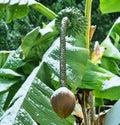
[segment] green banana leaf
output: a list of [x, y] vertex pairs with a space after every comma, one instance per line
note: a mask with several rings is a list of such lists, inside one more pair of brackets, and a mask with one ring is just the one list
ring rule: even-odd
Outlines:
[[88, 62], [85, 74], [84, 75], [82, 81], [80, 85], [80, 88], [87, 89], [95, 90], [94, 91], [94, 96], [97, 98], [101, 99], [104, 98], [102, 99], [118, 100], [120, 97], [120, 90], [119, 92], [120, 86], [120, 77], [102, 68], [98, 66], [93, 64], [92, 62], [88, 61]]
[[[118, 49], [115, 47], [117, 47], [117, 43], [118, 45], [120, 41], [118, 40], [119, 41], [115, 41], [115, 40], [120, 38], [116, 38], [117, 37], [119, 36], [120, 37], [120, 18], [118, 18], [113, 25], [108, 34], [106, 38], [101, 44], [101, 46], [105, 47], [106, 49], [104, 56], [109, 57], [116, 59], [120, 59], [120, 53]], [[111, 37], [112, 37], [114, 41], [113, 40], [114, 44], [113, 45], [112, 41]], [[115, 37], [115, 34], [117, 34], [117, 36]]]
[[16, 79], [12, 79], [1, 77], [0, 78], [0, 94], [2, 94], [4, 92], [8, 91], [11, 86], [16, 83], [17, 83], [18, 80]]
[[[76, 91], [76, 89], [79, 85], [79, 84], [82, 79], [82, 77], [85, 71], [88, 58], [88, 50], [86, 48], [82, 48], [71, 44], [71, 40], [72, 41], [74, 42], [73, 38], [69, 39], [71, 38], [66, 37], [66, 52], [67, 62], [66, 66], [67, 70], [66, 69], [67, 73], [67, 85], [74, 91]], [[46, 52], [43, 57], [42, 61], [45, 62], [56, 75], [57, 76], [59, 77], [60, 72], [59, 68], [59, 64], [60, 60], [59, 62], [60, 46], [60, 40], [58, 37], [53, 43], [51, 46]], [[79, 41], [80, 43], [80, 38]]]
[[[24, 75], [19, 74], [16, 72], [10, 69], [5, 69], [1, 68], [0, 71], [0, 94], [2, 94], [4, 92], [9, 91], [10, 87], [19, 82], [24, 80]], [[13, 91], [14, 93], [14, 90]]]
[[32, 73], [28, 77], [25, 82], [19, 90], [13, 99], [8, 110], [4, 113], [0, 120], [0, 124], [5, 125], [15, 125], [19, 124], [32, 125], [37, 125], [37, 123], [41, 124], [42, 125], [62, 125], [60, 124], [68, 125], [72, 125], [74, 121], [74, 119], [71, 115], [70, 117], [66, 119], [62, 119], [57, 116], [53, 110], [49, 99], [52, 94], [54, 91], [47, 86], [38, 78], [37, 79], [37, 75], [41, 69], [41, 67], [43, 64], [42, 62], [39, 66], [34, 69]]
[[[9, 88], [19, 81], [23, 79], [24, 79], [24, 75], [20, 74], [9, 68], [0, 68], [0, 94], [9, 90]], [[5, 58], [6, 62], [8, 62], [7, 59], [6, 60]], [[10, 57], [8, 56], [7, 56], [8, 58]]]
[[22, 75], [17, 73], [10, 69], [8, 69], [0, 68], [0, 78], [1, 76], [10, 77], [11, 78], [15, 76], [16, 77], [22, 77]]
[[107, 13], [120, 12], [120, 1], [118, 0], [100, 0], [100, 8], [102, 12], [103, 13]]
[[[17, 70], [27, 63], [24, 60], [23, 54], [22, 54], [20, 46], [16, 51], [1, 51], [0, 53], [1, 59], [0, 57], [1, 62], [0, 75], [0, 95], [1, 97], [7, 94], [6, 99], [5, 97], [4, 102], [3, 106], [4, 105], [1, 109], [3, 110], [3, 108], [6, 109], [9, 104], [9, 103], [15, 94], [22, 84], [25, 79], [25, 76], [23, 72], [17, 71]], [[0, 102], [0, 106], [2, 103], [3, 102]]]
[[115, 47], [111, 41], [112, 40], [108, 37], [101, 43], [101, 47], [102, 46], [106, 48], [105, 54], [104, 52], [104, 56], [112, 58], [117, 59], [119, 60], [120, 58], [120, 54], [119, 50]]
[[4, 112], [3, 108], [4, 106], [4, 104], [6, 100], [8, 93], [4, 93], [0, 95], [0, 116], [1, 118]]
[[4, 13], [4, 5], [1, 5], [0, 3], [0, 21], [3, 17]]
[[[22, 40], [22, 42], [21, 46], [24, 56], [25, 54], [25, 59], [30, 61], [33, 60], [34, 62], [38, 62], [41, 61], [42, 57], [45, 52], [49, 47], [53, 41], [56, 36], [58, 35], [58, 31], [56, 29], [55, 31], [54, 21], [53, 21], [49, 24], [45, 27], [46, 28], [40, 29], [40, 27], [38, 27], [33, 30], [26, 35]], [[34, 61], [33, 59], [34, 57]]]
[[[1, 95], [7, 94], [6, 97], [5, 99], [4, 97], [4, 101], [2, 109], [5, 111], [7, 110], [11, 101], [15, 95], [16, 93], [22, 85], [24, 81], [22, 80], [17, 79], [15, 84], [14, 84], [11, 86], [10, 86], [8, 90], [2, 94]], [[1, 103], [1, 102], [0, 101], [0, 103]]]
[[111, 77], [111, 73], [104, 69], [99, 67], [100, 66], [95, 65], [90, 61], [88, 61], [86, 70], [81, 82], [82, 83], [78, 86], [81, 88], [86, 89], [97, 90], [101, 89], [102, 85], [105, 80], [109, 80], [112, 76]]
[[106, 38], [101, 44], [101, 46], [105, 47], [106, 48], [103, 59], [101, 60], [101, 64], [100, 66], [112, 72], [112, 73], [119, 74], [118, 62], [117, 64], [116, 60], [120, 60], [120, 54], [119, 50], [120, 48], [119, 44], [120, 40], [120, 18], [118, 18], [113, 25], [108, 34]]
[[112, 27], [108, 35], [110, 38], [111, 36], [111, 38], [113, 41], [115, 47], [119, 50], [120, 50], [120, 44], [119, 46], [120, 38], [120, 16], [115, 22]]
[[111, 29], [112, 30], [110, 30], [108, 35], [111, 36], [112, 33], [117, 33], [119, 36], [120, 34], [119, 30], [120, 32], [120, 18], [119, 16], [117, 20], [116, 18], [116, 20]]
[[19, 47], [16, 51], [12, 51], [9, 55], [4, 64], [2, 67], [2, 68], [16, 70], [18, 68], [23, 67], [21, 66], [25, 65], [26, 62], [24, 60], [24, 56], [22, 52], [21, 47]]
[[9, 23], [13, 20], [15, 19], [19, 19], [24, 17], [27, 16], [27, 15], [29, 11], [29, 7], [31, 7], [38, 11], [44, 15], [51, 20], [53, 20], [56, 16], [56, 14], [49, 9], [47, 8], [43, 5], [34, 0], [3, 0], [5, 1], [0, 1], [0, 21], [3, 17], [6, 10], [6, 22]]
[[120, 90], [119, 92], [120, 88], [120, 77], [119, 77], [115, 75], [114, 74], [110, 80], [105, 80], [101, 88], [101, 89], [95, 91], [95, 96], [99, 98], [101, 98], [113, 100], [118, 100], [120, 97]]
[[0, 67], [1, 69], [4, 64], [8, 56], [11, 51], [0, 51]]
[[[54, 76], [53, 78], [54, 74], [45, 62], [42, 63], [45, 64], [41, 66], [41, 70], [40, 70], [38, 75], [37, 73], [37, 76], [41, 81], [54, 90], [55, 90], [60, 87], [60, 83], [59, 80], [56, 82], [57, 86], [55, 86], [55, 82], [53, 82], [54, 80]], [[47, 92], [46, 91], [46, 93], [47, 93]]]
[[89, 60], [88, 63], [85, 75], [83, 77], [81, 88], [89, 89], [94, 90], [94, 94], [96, 98], [115, 100], [118, 100], [120, 97], [120, 93], [119, 88], [120, 90], [120, 77], [100, 67], [91, 63]]
[[119, 70], [120, 72], [120, 70], [117, 64], [115, 59], [112, 59], [108, 57], [104, 57], [101, 59], [101, 63], [100, 66], [109, 71], [117, 75], [119, 75], [120, 74]]

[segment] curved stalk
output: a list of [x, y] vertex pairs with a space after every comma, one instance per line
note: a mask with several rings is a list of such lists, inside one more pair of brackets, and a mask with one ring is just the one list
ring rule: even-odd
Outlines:
[[66, 84], [66, 39], [65, 41], [67, 26], [68, 22], [68, 18], [66, 17], [64, 17], [61, 22], [60, 37], [60, 82], [62, 87], [64, 87]]

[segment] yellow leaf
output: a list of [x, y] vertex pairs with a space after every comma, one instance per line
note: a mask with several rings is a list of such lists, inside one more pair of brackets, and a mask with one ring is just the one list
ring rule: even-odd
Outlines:
[[92, 59], [91, 59], [94, 64], [98, 64], [101, 63], [101, 59], [104, 53], [106, 48], [100, 46], [98, 42], [99, 41], [96, 41], [94, 46], [94, 50], [92, 54]]

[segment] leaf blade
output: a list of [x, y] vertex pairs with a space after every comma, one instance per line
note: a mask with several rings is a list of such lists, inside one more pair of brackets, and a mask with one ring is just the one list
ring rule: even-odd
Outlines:
[[115, 1], [110, 0], [112, 1], [108, 0], [100, 0], [100, 8], [102, 12], [103, 13], [107, 13], [120, 12], [120, 6], [119, 8], [120, 4], [119, 0], [113, 0]]

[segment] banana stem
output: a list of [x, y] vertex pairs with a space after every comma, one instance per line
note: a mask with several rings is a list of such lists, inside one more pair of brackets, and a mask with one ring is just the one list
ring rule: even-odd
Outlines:
[[86, 2], [85, 6], [86, 4], [85, 9], [85, 15], [87, 19], [88, 23], [88, 26], [86, 32], [86, 46], [89, 50], [90, 42], [90, 33], [91, 19], [91, 14], [92, 4], [92, 0], [86, 0]]
[[66, 17], [64, 17], [61, 22], [60, 37], [60, 82], [62, 87], [64, 87], [66, 84], [66, 39], [65, 41], [67, 27], [68, 21], [69, 19]]
[[[89, 50], [90, 48], [89, 49], [90, 44], [90, 34], [91, 20], [91, 14], [92, 4], [92, 0], [86, 0], [85, 13], [85, 15], [88, 21], [88, 26], [86, 32], [86, 46]], [[90, 123], [87, 124], [94, 125], [95, 119], [94, 120], [95, 115], [94, 108], [94, 104], [93, 91], [89, 91], [87, 96], [86, 97], [88, 102], [87, 103], [89, 104], [90, 108], [90, 113], [88, 113], [88, 115], [89, 117], [90, 115], [90, 119], [88, 116], [90, 122]]]

